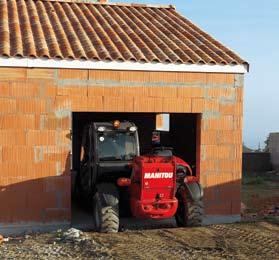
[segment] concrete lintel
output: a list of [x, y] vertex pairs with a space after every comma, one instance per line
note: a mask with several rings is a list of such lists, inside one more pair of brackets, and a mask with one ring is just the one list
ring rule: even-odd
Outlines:
[[235, 87], [235, 84], [215, 83], [208, 84], [205, 82], [199, 82], [201, 81], [193, 82], [143, 82], [112, 80], [96, 80], [92, 79], [90, 80], [68, 79], [57, 79], [57, 86], [60, 87], [74, 86], [82, 88], [83, 87], [139, 87], [182, 87], [201, 88], [199, 87], [206, 88], [231, 88]]
[[241, 216], [239, 215], [206, 215], [203, 220], [203, 225], [221, 224], [231, 223], [240, 222], [241, 220]]
[[48, 223], [34, 222], [23, 223], [17, 224], [19, 223], [11, 224], [6, 224], [0, 223], [0, 234], [7, 236], [16, 235], [29, 234], [37, 232], [43, 233], [48, 232], [55, 231], [59, 229], [65, 230], [69, 228], [70, 228], [71, 224], [70, 222], [52, 222]]

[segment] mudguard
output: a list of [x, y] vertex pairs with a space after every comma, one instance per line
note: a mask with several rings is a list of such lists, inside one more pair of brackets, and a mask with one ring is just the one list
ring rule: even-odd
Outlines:
[[201, 185], [199, 183], [195, 182], [196, 183], [185, 183], [186, 190], [188, 195], [193, 201], [198, 201], [202, 199], [203, 197], [203, 189]]
[[109, 183], [101, 183], [96, 185], [96, 189], [98, 193], [98, 196], [102, 205], [105, 206], [117, 206], [119, 203], [119, 193], [117, 188], [116, 185]]

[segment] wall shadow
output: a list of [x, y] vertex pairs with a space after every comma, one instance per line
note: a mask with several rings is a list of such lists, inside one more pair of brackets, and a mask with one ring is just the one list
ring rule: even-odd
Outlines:
[[205, 215], [218, 215], [222, 216], [231, 215], [240, 215], [241, 211], [241, 194], [242, 184], [241, 179], [229, 182], [204, 188], [204, 193]]
[[[71, 166], [70, 153], [67, 157], [63, 172], [58, 175], [40, 178], [36, 178], [29, 180], [18, 182], [20, 174], [19, 172], [17, 175], [16, 183], [8, 185], [0, 185], [0, 223], [7, 223], [12, 224], [16, 223], [33, 222], [45, 223], [52, 222], [69, 222], [71, 217], [71, 195], [70, 191], [71, 179], [70, 170]], [[31, 172], [41, 168], [41, 172], [37, 172], [38, 175], [43, 175], [46, 164], [33, 164], [34, 168], [30, 169]], [[57, 169], [53, 168], [53, 173], [56, 173]], [[9, 171], [6, 174], [8, 181], [9, 175]]]

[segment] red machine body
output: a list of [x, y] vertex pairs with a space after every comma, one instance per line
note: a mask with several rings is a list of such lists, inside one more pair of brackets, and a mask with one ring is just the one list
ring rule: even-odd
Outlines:
[[132, 213], [135, 217], [159, 219], [173, 217], [177, 210], [178, 202], [175, 196], [176, 190], [176, 159], [174, 156], [170, 157], [156, 156], [140, 156], [135, 158], [133, 165], [133, 172], [131, 178], [131, 183], [129, 187], [130, 193], [130, 204]]

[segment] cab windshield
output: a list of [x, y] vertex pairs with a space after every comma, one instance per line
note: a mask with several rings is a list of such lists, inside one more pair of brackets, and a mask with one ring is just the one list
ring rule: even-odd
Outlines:
[[136, 155], [137, 154], [136, 139], [135, 133], [127, 132], [106, 132], [102, 133], [98, 133], [97, 143], [99, 160], [102, 161], [128, 160], [132, 160]]

